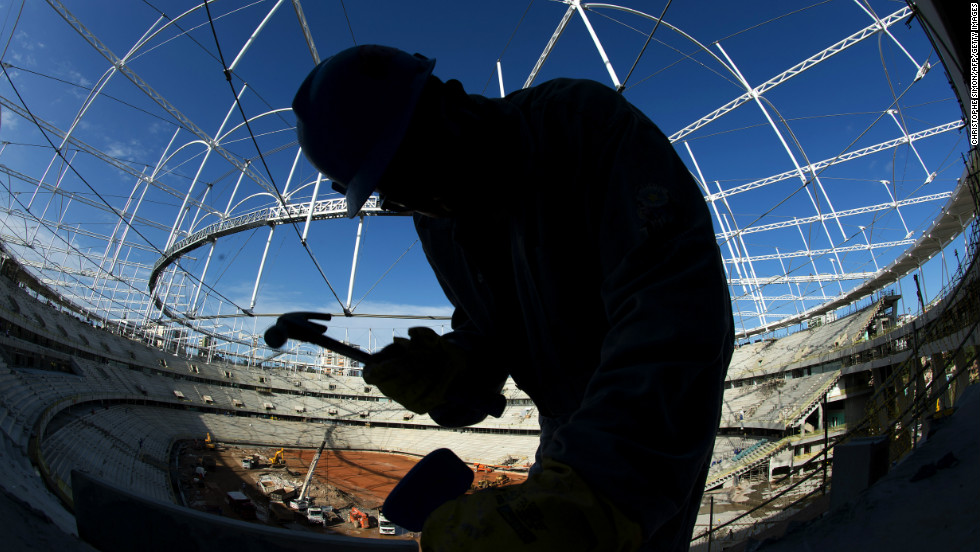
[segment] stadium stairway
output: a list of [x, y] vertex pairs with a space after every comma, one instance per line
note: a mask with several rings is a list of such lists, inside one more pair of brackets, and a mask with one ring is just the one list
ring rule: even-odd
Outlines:
[[980, 502], [980, 405], [980, 385], [974, 383], [960, 396], [954, 413], [934, 428], [934, 434], [872, 486], [844, 503], [806, 524], [795, 523], [792, 530], [786, 531], [791, 521], [778, 527], [770, 534], [757, 535], [744, 549], [759, 552], [797, 552], [803, 550], [849, 550], [958, 551], [975, 550], [980, 540], [980, 525], [976, 521], [976, 507]]

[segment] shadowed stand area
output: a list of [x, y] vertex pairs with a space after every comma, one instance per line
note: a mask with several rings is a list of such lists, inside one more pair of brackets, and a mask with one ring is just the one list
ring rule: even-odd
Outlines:
[[81, 472], [72, 471], [72, 484], [79, 536], [103, 552], [130, 552], [136, 546], [144, 550], [206, 550], [215, 548], [240, 552], [314, 552], [417, 551], [419, 546], [413, 541], [393, 541], [314, 534], [269, 527], [221, 517], [149, 499], [95, 479]]
[[949, 551], [974, 550], [980, 541], [980, 526], [977, 522], [977, 506], [980, 502], [980, 405], [980, 385], [972, 385], [961, 396], [952, 415], [940, 421], [933, 421], [931, 437], [868, 489], [836, 506], [811, 523], [793, 526], [778, 540], [747, 543], [743, 550], [762, 552], [793, 552], [823, 550], [933, 550]]

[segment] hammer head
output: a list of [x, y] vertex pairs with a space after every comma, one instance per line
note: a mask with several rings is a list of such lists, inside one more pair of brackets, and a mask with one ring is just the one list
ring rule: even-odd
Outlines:
[[389, 494], [382, 507], [385, 517], [394, 523], [411, 531], [421, 531], [426, 520], [431, 513], [444, 503], [460, 496], [469, 489], [474, 479], [474, 475], [471, 469], [449, 449], [441, 448], [428, 454], [414, 466]]
[[313, 341], [318, 336], [322, 335], [328, 328], [324, 325], [315, 323], [311, 320], [317, 320], [330, 321], [331, 315], [327, 313], [305, 312], [291, 312], [279, 317], [274, 325], [265, 331], [264, 338], [268, 347], [278, 348], [285, 344], [290, 336], [305, 341]]

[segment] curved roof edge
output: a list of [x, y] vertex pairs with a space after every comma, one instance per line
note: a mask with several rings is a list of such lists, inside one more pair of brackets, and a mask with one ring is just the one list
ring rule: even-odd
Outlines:
[[[172, 244], [154, 264], [148, 283], [150, 294], [154, 292], [159, 276], [181, 256], [207, 243], [212, 242], [221, 237], [263, 226], [272, 226], [314, 220], [347, 218], [346, 201], [343, 197], [317, 201], [314, 205], [310, 202], [270, 207], [223, 220], [210, 225]], [[371, 196], [362, 208], [359, 215], [364, 216], [402, 216], [402, 214], [381, 210], [377, 196]]]
[[753, 328], [735, 333], [736, 340], [767, 333], [799, 323], [814, 316], [824, 314], [853, 303], [901, 279], [933, 257], [960, 235], [976, 215], [975, 204], [969, 184], [968, 176], [972, 170], [976, 170], [975, 160], [971, 160], [971, 166], [966, 167], [952, 195], [943, 208], [942, 212], [933, 222], [929, 229], [908, 249], [889, 265], [877, 271], [873, 277], [825, 303], [796, 315], [784, 319], [775, 324]]

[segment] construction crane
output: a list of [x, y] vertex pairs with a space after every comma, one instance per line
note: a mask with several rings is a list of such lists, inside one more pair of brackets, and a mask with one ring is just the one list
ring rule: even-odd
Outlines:
[[315, 469], [327, 442], [326, 437], [319, 447], [313, 458], [298, 497], [297, 502], [302, 502], [307, 500], [307, 497], [310, 483]]

